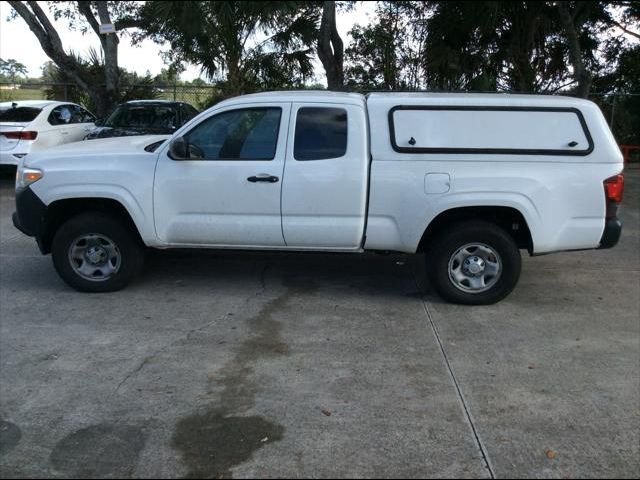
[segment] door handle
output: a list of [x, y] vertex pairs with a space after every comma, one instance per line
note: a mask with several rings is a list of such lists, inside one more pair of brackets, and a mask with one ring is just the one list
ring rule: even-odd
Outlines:
[[248, 181], [253, 183], [260, 182], [275, 183], [279, 181], [278, 177], [266, 174], [261, 174], [257, 176], [252, 176], [247, 178]]

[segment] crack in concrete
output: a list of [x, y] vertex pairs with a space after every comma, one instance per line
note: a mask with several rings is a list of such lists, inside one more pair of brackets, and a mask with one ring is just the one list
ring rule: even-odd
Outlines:
[[188, 331], [186, 334], [153, 352], [152, 354], [144, 358], [138, 366], [125, 376], [125, 377], [118, 385], [115, 389], [112, 394], [118, 393], [120, 389], [127, 381], [138, 373], [149, 363], [159, 355], [179, 342], [190, 340], [191, 336], [208, 328], [227, 316], [229, 314], [226, 314], [197, 328]]
[[[151, 361], [156, 357], [179, 342], [189, 340], [193, 334], [201, 332], [220, 320], [229, 315], [225, 314], [217, 319], [213, 320], [202, 326], [188, 331], [186, 335], [177, 339], [155, 351], [150, 355], [144, 358], [140, 364], [128, 374], [125, 377], [114, 390], [113, 394], [118, 393], [122, 386], [131, 378], [138, 373]], [[248, 303], [256, 297], [263, 295], [266, 291], [266, 273], [269, 267], [269, 263], [266, 263], [260, 273], [260, 278], [261, 290], [247, 297], [245, 303]]]
[[[425, 298], [421, 295], [421, 301], [435, 338], [443, 357], [444, 363], [447, 369], [456, 390], [458, 398], [464, 412], [467, 421], [471, 429], [476, 444], [482, 456], [483, 461], [491, 479], [496, 478], [488, 453], [480, 437], [459, 383], [450, 362], [445, 348], [440, 337], [436, 324], [430, 312]], [[414, 272], [411, 272], [417, 289], [421, 289]]]

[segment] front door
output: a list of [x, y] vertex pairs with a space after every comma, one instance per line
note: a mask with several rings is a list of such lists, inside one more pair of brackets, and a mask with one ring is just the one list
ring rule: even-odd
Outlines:
[[216, 111], [183, 134], [187, 150], [184, 159], [172, 159], [169, 150], [169, 145], [164, 146], [159, 155], [154, 186], [154, 212], [157, 235], [163, 241], [172, 245], [200, 245], [226, 247], [281, 247], [285, 245], [282, 233], [280, 204], [290, 103], [260, 103], [224, 108]]

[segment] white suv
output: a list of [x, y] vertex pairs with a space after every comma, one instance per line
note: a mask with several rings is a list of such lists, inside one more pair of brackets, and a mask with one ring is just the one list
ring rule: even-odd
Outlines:
[[38, 100], [32, 101], [0, 102], [0, 165], [17, 165], [21, 158], [33, 151], [71, 142], [82, 140], [86, 134], [94, 128], [95, 116], [79, 105], [66, 102]]

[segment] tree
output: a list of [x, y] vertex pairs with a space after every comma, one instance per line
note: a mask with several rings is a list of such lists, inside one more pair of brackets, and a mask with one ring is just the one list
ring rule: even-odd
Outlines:
[[178, 69], [174, 66], [169, 66], [171, 67], [161, 69], [160, 73], [154, 77], [154, 82], [156, 85], [163, 86], [177, 85], [179, 82], [179, 73]]
[[14, 12], [25, 21], [38, 40], [44, 52], [75, 83], [88, 94], [95, 106], [98, 115], [103, 116], [110, 111], [117, 101], [119, 96], [118, 46], [119, 42], [118, 34], [100, 35], [99, 30], [100, 24], [114, 23], [117, 30], [140, 25], [135, 18], [137, 6], [136, 2], [80, 1], [74, 2], [49, 2], [55, 19], [63, 17], [68, 19], [71, 28], [79, 24], [83, 32], [91, 30], [100, 38], [104, 58], [102, 80], [96, 83], [91, 73], [86, 70], [78, 57], [66, 51], [55, 28], [37, 1], [19, 1], [9, 0]]
[[401, 64], [399, 59], [400, 53], [407, 45], [407, 38], [405, 34], [407, 26], [406, 15], [400, 15], [400, 8], [398, 3], [386, 2], [380, 2], [377, 9], [376, 21], [366, 26], [355, 25], [349, 33], [352, 40], [345, 52], [346, 67], [345, 74], [347, 85], [351, 88], [366, 90], [392, 90], [400, 87], [405, 88], [406, 83], [403, 72], [405, 65]]
[[233, 1], [218, 2], [200, 1], [178, 2], [147, 2], [141, 10], [141, 18], [144, 24], [144, 35], [159, 43], [169, 42], [172, 62], [188, 61], [200, 66], [204, 74], [217, 85], [220, 98], [266, 89], [299, 87], [312, 72], [311, 56], [316, 30], [317, 6], [308, 2], [287, 2]]
[[559, 1], [557, 4], [558, 13], [563, 25], [569, 51], [569, 55], [574, 73], [574, 77], [577, 82], [576, 94], [583, 98], [587, 97], [591, 88], [592, 74], [585, 64], [584, 56], [586, 55], [584, 41], [581, 40], [580, 30], [583, 30], [589, 15], [594, 6], [594, 2], [575, 2]]
[[41, 67], [41, 80], [44, 82], [55, 82], [55, 73], [57, 72], [57, 68], [54, 62], [50, 61], [46, 61]]
[[10, 79], [11, 83], [16, 84], [16, 75], [21, 75], [25, 76], [27, 74], [27, 70], [25, 65], [13, 59], [4, 60], [0, 57], [0, 74], [4, 75]]
[[344, 87], [344, 46], [337, 30], [336, 21], [336, 1], [324, 1], [323, 6], [320, 27], [318, 31], [317, 50], [318, 56], [325, 70], [329, 90], [342, 90]]
[[525, 92], [551, 92], [566, 83], [569, 75], [566, 65], [566, 47], [561, 40], [561, 27], [551, 2], [522, 1], [512, 2], [477, 1], [473, 2], [463, 1], [439, 2], [427, 2], [423, 14], [428, 32], [425, 54], [425, 68], [429, 85], [440, 89], [491, 90], [503, 90]]
[[[47, 81], [54, 83], [46, 89], [45, 93], [48, 99], [69, 101], [83, 105], [89, 110], [95, 113], [99, 111], [93, 99], [84, 89], [73, 85], [68, 73], [53, 64], [46, 65]], [[152, 99], [160, 97], [160, 92], [155, 86], [151, 75], [140, 76], [120, 68], [118, 74], [121, 82], [113, 105], [131, 100], [144, 99]], [[75, 60], [85, 73], [90, 82], [96, 84], [101, 82], [104, 75], [104, 65], [103, 60], [95, 50], [89, 49], [88, 60], [76, 56]], [[98, 113], [99, 117], [105, 118], [112, 111], [110, 110], [105, 113]]]
[[426, 88], [426, 72], [423, 60], [425, 50], [426, 32], [424, 15], [425, 5], [421, 2], [404, 2], [384, 1], [377, 4], [375, 20], [366, 26], [355, 25], [349, 33], [353, 40], [345, 51], [345, 73], [347, 85], [351, 88], [366, 90], [414, 90]]

